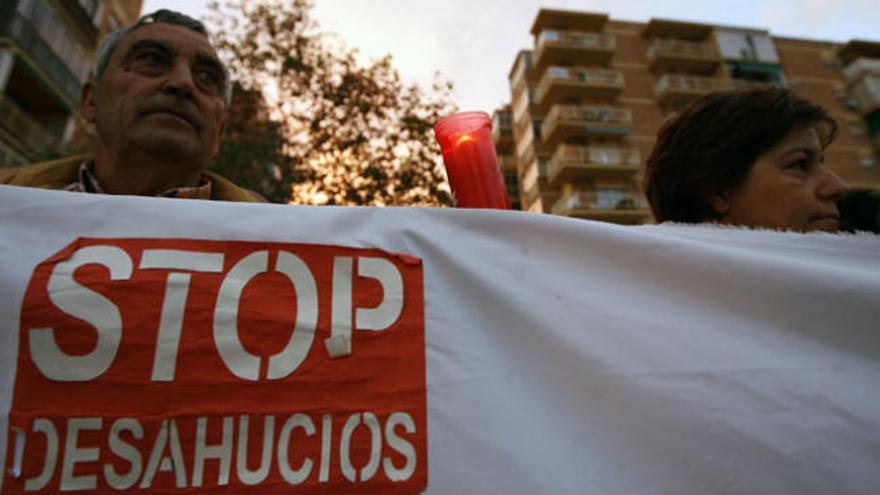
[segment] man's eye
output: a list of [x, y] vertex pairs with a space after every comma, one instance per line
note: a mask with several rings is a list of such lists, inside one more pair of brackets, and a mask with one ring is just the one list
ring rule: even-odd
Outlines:
[[196, 76], [199, 83], [201, 85], [207, 89], [218, 91], [222, 89], [222, 76], [212, 69], [203, 69], [196, 72]]
[[139, 64], [153, 66], [167, 65], [167, 57], [160, 53], [155, 51], [146, 51], [139, 54], [135, 57], [135, 62]]

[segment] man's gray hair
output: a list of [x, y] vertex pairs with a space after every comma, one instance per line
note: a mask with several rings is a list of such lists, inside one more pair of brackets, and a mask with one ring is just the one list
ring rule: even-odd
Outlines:
[[[163, 9], [143, 16], [133, 25], [113, 31], [106, 36], [99, 45], [96, 56], [96, 61], [93, 71], [93, 76], [96, 80], [101, 76], [108, 66], [113, 53], [118, 44], [126, 35], [139, 28], [149, 24], [164, 23], [182, 26], [199, 33], [207, 37], [209, 33], [202, 22], [179, 12]], [[232, 82], [225, 64], [221, 64], [225, 79], [224, 100], [227, 105], [231, 102]]]

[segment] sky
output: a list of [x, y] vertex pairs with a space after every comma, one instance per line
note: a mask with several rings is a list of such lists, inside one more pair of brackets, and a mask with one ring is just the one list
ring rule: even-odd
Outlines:
[[[767, 29], [774, 35], [844, 42], [854, 38], [880, 40], [880, 4], [875, 0], [672, 0], [651, 2], [637, 0], [315, 0], [315, 17], [323, 31], [334, 33], [351, 48], [356, 48], [364, 62], [389, 54], [405, 80], [429, 87], [435, 72], [455, 83], [454, 99], [461, 110], [481, 110], [490, 113], [510, 99], [507, 76], [517, 52], [533, 45], [529, 29], [540, 7], [608, 13], [611, 19], [642, 22], [654, 17], [733, 26]], [[143, 13], [163, 8], [174, 9], [198, 18], [206, 13], [205, 0], [144, 0]]]

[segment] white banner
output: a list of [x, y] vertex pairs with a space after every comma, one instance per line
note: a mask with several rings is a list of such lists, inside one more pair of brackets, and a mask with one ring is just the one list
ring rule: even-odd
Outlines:
[[[286, 493], [293, 484], [325, 493], [418, 493], [445, 494], [681, 494], [878, 493], [880, 469], [880, 236], [779, 233], [704, 226], [623, 226], [515, 212], [440, 209], [299, 207], [91, 195], [0, 187], [0, 435], [3, 492], [182, 493]], [[143, 405], [116, 406], [133, 393], [145, 397]], [[241, 399], [253, 405], [253, 411], [229, 406]], [[262, 350], [259, 339], [278, 341]]]

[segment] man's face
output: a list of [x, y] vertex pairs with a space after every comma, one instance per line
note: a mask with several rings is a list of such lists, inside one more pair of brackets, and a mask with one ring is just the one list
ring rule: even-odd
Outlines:
[[225, 76], [215, 51], [205, 36], [186, 27], [163, 23], [155, 23], [138, 28], [123, 38], [116, 47], [106, 69], [94, 83], [84, 88], [82, 114], [87, 121], [95, 124], [100, 145], [111, 151], [140, 151], [174, 160], [190, 160], [194, 167], [204, 168], [218, 149], [225, 121], [226, 107], [224, 100]]

